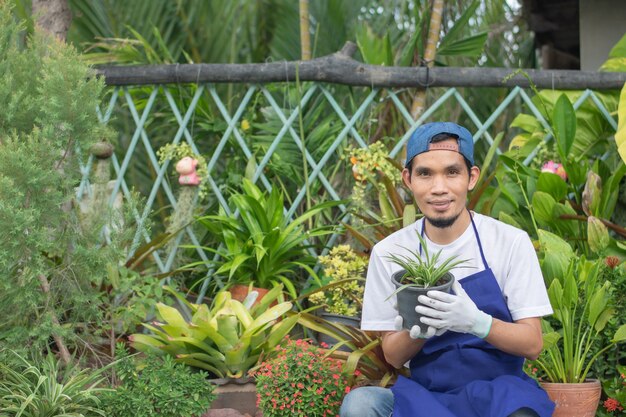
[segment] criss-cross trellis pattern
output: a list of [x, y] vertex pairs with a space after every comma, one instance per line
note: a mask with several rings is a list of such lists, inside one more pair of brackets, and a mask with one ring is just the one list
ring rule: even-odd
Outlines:
[[[267, 85], [240, 86], [240, 94], [232, 95], [222, 86], [205, 84], [187, 87], [183, 96], [179, 86], [156, 86], [137, 88], [113, 87], [107, 103], [97, 110], [101, 123], [118, 123], [125, 127], [112, 160], [114, 183], [110, 203], [120, 191], [128, 199], [132, 189], [138, 186], [130, 174], [133, 161], [141, 158], [149, 175], [144, 177], [145, 206], [134, 214], [139, 227], [133, 242], [133, 249], [152, 238], [145, 227], [141, 227], [155, 210], [176, 210], [178, 185], [174, 185], [171, 160], [160, 163], [157, 157], [158, 147], [164, 145], [164, 131], [170, 132], [165, 141], [174, 144], [185, 142], [197, 153], [204, 155], [207, 160], [209, 200], [222, 207], [228, 215], [239, 216], [228, 203], [230, 188], [223, 177], [238, 174], [228, 171], [224, 161], [240, 161], [249, 168], [248, 175], [260, 188], [270, 191], [277, 183], [271, 172], [272, 160], [280, 160], [284, 146], [296, 147], [306, 167], [302, 174], [303, 180], [286, 201], [284, 212], [290, 219], [307, 201], [307, 191], [313, 188], [326, 199], [341, 200], [349, 197], [328, 168], [329, 164], [339, 165], [338, 156], [346, 146], [367, 147], [370, 140], [368, 125], [382, 102], [392, 106], [404, 127], [389, 155], [397, 158], [413, 130], [423, 123], [445, 115], [453, 108], [472, 124], [467, 126], [474, 133], [474, 142], [490, 145], [494, 142], [494, 124], [507, 111], [524, 107], [534, 115], [548, 133], [550, 126], [524, 89], [517, 87], [510, 90], [487, 118], [480, 118], [457, 88], [437, 89], [431, 104], [417, 120], [412, 120], [406, 105], [405, 92], [382, 89], [362, 89], [356, 94], [337, 91], [336, 86], [312, 83], [305, 87], [285, 85], [284, 90]], [[194, 245], [199, 258], [207, 263], [212, 255], [201, 249], [200, 239], [190, 226], [179, 235], [170, 252], [156, 251], [155, 260], [162, 274], [172, 270], [179, 245], [184, 241]], [[321, 125], [303, 123], [302, 116], [321, 106], [327, 119], [329, 138], [324, 138], [324, 146], [312, 148], [308, 137]], [[266, 137], [263, 147], [259, 147], [245, 125], [250, 117], [261, 112], [276, 123], [274, 131], [268, 128], [268, 123], [259, 123], [259, 130], [263, 130]], [[574, 104], [575, 110], [585, 103], [593, 103], [613, 129], [618, 124], [594, 91], [586, 89]], [[93, 163], [90, 158], [81, 168], [82, 180], [77, 193], [79, 197], [91, 192], [89, 177]], [[348, 216], [348, 207], [342, 203], [338, 207], [344, 217]], [[330, 247], [338, 239], [335, 234], [327, 243]], [[550, 141], [552, 137], [549, 132], [543, 140]], [[529, 164], [533, 157], [532, 153], [524, 163]], [[210, 270], [206, 282], [212, 279]]]

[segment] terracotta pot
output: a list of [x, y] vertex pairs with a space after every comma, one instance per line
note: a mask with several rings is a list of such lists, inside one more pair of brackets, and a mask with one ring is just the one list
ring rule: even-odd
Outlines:
[[[449, 293], [455, 278], [451, 273], [447, 273], [441, 278], [446, 281], [444, 284], [427, 288], [417, 287], [407, 287], [397, 293], [397, 307], [400, 315], [403, 319], [403, 327], [410, 330], [414, 325], [418, 325], [424, 334], [427, 330], [428, 326], [424, 324], [419, 320], [422, 315], [415, 312], [415, 307], [419, 304], [418, 299], [418, 295], [425, 295], [428, 291], [435, 290]], [[392, 275], [392, 283], [398, 288], [402, 286], [401, 282], [402, 278], [407, 271], [401, 270]]]
[[[231, 294], [232, 298], [241, 302], [245, 299], [249, 292], [249, 285], [241, 285], [237, 284], [229, 288], [228, 290]], [[258, 304], [261, 300], [269, 291], [268, 289], [262, 288], [253, 287], [252, 290], [257, 291], [259, 294], [256, 301], [252, 304], [254, 305]]]
[[588, 380], [582, 383], [555, 383], [541, 382], [541, 385], [556, 405], [555, 411], [552, 417], [595, 417], [599, 403], [601, 392], [601, 383], [597, 380]]

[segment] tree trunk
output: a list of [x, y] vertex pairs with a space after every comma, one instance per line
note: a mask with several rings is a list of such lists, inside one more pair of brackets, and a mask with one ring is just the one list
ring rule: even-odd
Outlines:
[[72, 15], [67, 0], [32, 0], [32, 14], [35, 21], [35, 26], [65, 42], [72, 19]]
[[[443, 0], [434, 0], [430, 20], [428, 37], [423, 59], [428, 68], [433, 67], [436, 53], [437, 45], [439, 41], [443, 7]], [[411, 115], [414, 121], [423, 113], [425, 107], [426, 97], [426, 89], [419, 89], [414, 97], [411, 108]]]
[[309, 7], [309, 0], [299, 0], [300, 33], [301, 47], [301, 60], [311, 60], [310, 32]]
[[48, 279], [43, 275], [39, 275], [38, 278], [40, 282], [40, 286], [46, 298], [46, 308], [47, 312], [50, 316], [50, 318], [54, 327], [53, 332], [53, 339], [59, 351], [59, 354], [64, 364], [67, 365], [71, 362], [71, 356], [66, 346], [62, 336], [57, 333], [61, 327], [61, 325], [51, 305], [50, 285]]

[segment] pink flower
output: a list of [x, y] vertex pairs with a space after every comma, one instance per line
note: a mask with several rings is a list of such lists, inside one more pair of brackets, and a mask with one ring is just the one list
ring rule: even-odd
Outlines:
[[560, 176], [564, 181], [567, 181], [567, 174], [564, 168], [563, 168], [562, 164], [556, 163], [551, 160], [547, 162], [542, 166], [541, 172], [548, 172], [553, 173]]

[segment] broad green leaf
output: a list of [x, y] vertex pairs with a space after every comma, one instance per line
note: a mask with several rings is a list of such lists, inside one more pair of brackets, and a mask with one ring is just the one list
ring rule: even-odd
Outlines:
[[242, 303], [237, 300], [232, 299], [228, 301], [228, 306], [235, 314], [244, 329], [247, 329], [253, 321], [253, 318], [248, 310], [244, 306]]
[[131, 340], [131, 345], [137, 349], [138, 345], [143, 345], [147, 347], [160, 348], [164, 343], [160, 340], [150, 335], [140, 334], [133, 334]]
[[556, 103], [553, 112], [554, 131], [558, 150], [561, 161], [567, 161], [569, 158], [569, 153], [574, 141], [576, 133], [576, 114], [570, 101], [565, 94], [561, 94]]
[[497, 134], [489, 148], [487, 153], [483, 161], [483, 168], [480, 173], [477, 183], [476, 187], [478, 187], [482, 184], [485, 177], [487, 175], [488, 167], [490, 167], [493, 159], [496, 155], [496, 153], [499, 149], [500, 144], [504, 136], [504, 131]]
[[393, 66], [392, 52], [390, 46], [389, 33], [382, 37], [377, 36], [368, 24], [364, 23], [357, 28], [356, 37], [357, 45], [365, 63], [373, 65], [380, 65]]
[[227, 339], [218, 332], [216, 327], [215, 327], [209, 322], [204, 323], [200, 323], [198, 329], [202, 333], [218, 347], [219, 351], [223, 352], [231, 348], [232, 346]]
[[284, 302], [272, 307], [268, 310], [257, 317], [254, 321], [249, 327], [247, 331], [254, 333], [257, 329], [274, 320], [276, 320], [283, 315], [292, 308], [292, 302]]
[[532, 209], [535, 217], [542, 225], [547, 226], [551, 224], [554, 220], [552, 215], [554, 206], [556, 202], [553, 197], [549, 194], [545, 192], [538, 191], [533, 194], [532, 201]]
[[561, 201], [566, 197], [568, 190], [567, 184], [560, 176], [550, 172], [542, 172], [539, 176], [537, 182], [537, 191], [545, 192], [549, 194], [557, 201]]
[[595, 331], [599, 333], [600, 332], [605, 328], [608, 322], [615, 314], [615, 309], [613, 308], [606, 308], [601, 312], [596, 321], [594, 327]]
[[610, 58], [604, 62], [600, 68], [601, 71], [612, 72], [622, 72], [626, 71], [626, 57], [620, 57], [618, 58]]
[[562, 308], [564, 299], [563, 298], [563, 288], [560, 281], [558, 279], [554, 279], [548, 289], [548, 293], [551, 304], [556, 313]]
[[560, 339], [561, 339], [561, 335], [557, 332], [552, 331], [554, 332], [544, 333], [543, 336], [544, 349], [549, 349], [557, 344]]
[[235, 315], [231, 313], [230, 304], [234, 300], [230, 300], [226, 308], [223, 312], [216, 315], [217, 327], [218, 333], [226, 339], [230, 345], [235, 345], [239, 341], [240, 337], [239, 338], [240, 331], [239, 326], [240, 324], [238, 319]]
[[199, 325], [199, 323], [203, 322], [207, 322], [211, 319], [211, 315], [208, 306], [205, 304], [199, 304], [196, 311], [192, 317], [191, 322], [194, 325]]
[[244, 178], [242, 182], [242, 187], [244, 191], [245, 194], [250, 196], [256, 200], [261, 200], [263, 196], [263, 192], [251, 181], [246, 178]]
[[172, 307], [166, 305], [162, 303], [157, 303], [156, 307], [158, 311], [159, 317], [170, 325], [180, 329], [181, 332], [185, 332], [189, 329], [188, 325], [186, 321], [182, 316], [179, 311]]
[[258, 299], [256, 304], [250, 309], [250, 313], [253, 317], [257, 316], [259, 312], [266, 311], [270, 304], [278, 300], [281, 295], [283, 289], [283, 285], [278, 285], [271, 288], [263, 297], [260, 301]]
[[219, 357], [213, 356], [205, 353], [197, 352], [193, 352], [195, 353], [179, 354], [176, 358], [182, 359], [187, 358], [191, 358], [202, 361], [218, 368], [223, 367], [224, 355], [220, 353]]
[[511, 123], [510, 127], [518, 127], [525, 131], [525, 132], [532, 133], [538, 130], [543, 130], [543, 127], [537, 118], [533, 116], [525, 114], [518, 114]]
[[522, 228], [521, 227], [517, 221], [510, 215], [503, 211], [501, 211], [498, 215], [498, 219], [503, 222], [518, 228]]
[[567, 271], [571, 260], [575, 255], [570, 245], [560, 237], [543, 229], [539, 229], [538, 234], [541, 250], [543, 257], [541, 264], [542, 271], [547, 282], [550, 283], [553, 279], [563, 277]]
[[414, 204], [406, 204], [403, 211], [403, 227], [405, 227], [415, 223], [416, 219], [416, 209]]
[[618, 125], [617, 130], [615, 134], [615, 140], [618, 150], [619, 155], [620, 155], [623, 162], [626, 163], [626, 83], [621, 91], [620, 96], [618, 108]]
[[[590, 326], [595, 326], [597, 320], [600, 315], [606, 307], [608, 302], [606, 292], [604, 287], [599, 287], [591, 296], [589, 304], [589, 309], [588, 322]], [[589, 294], [586, 295], [589, 296]]]
[[576, 276], [574, 272], [568, 272], [563, 278], [563, 292], [562, 296], [563, 300], [563, 304], [566, 308], [570, 308], [578, 303], [578, 288]]
[[612, 342], [621, 342], [626, 340], [626, 324], [624, 324], [619, 327], [614, 336], [612, 340]]
[[609, 58], [621, 58], [626, 57], [626, 34], [614, 45], [609, 54]]
[[206, 363], [206, 362], [195, 359], [188, 357], [183, 357], [185, 358], [176, 359], [175, 362], [185, 364], [194, 367], [207, 370], [213, 373], [219, 377], [222, 378], [226, 377], [226, 368], [222, 369], [219, 369]]
[[177, 342], [188, 344], [196, 347], [200, 349], [204, 352], [214, 357], [218, 360], [223, 360], [224, 356], [221, 352], [216, 349], [208, 344], [198, 339], [190, 337], [175, 337], [177, 338], [172, 338], [170, 342], [174, 343]]
[[256, 162], [256, 159], [253, 155], [248, 161], [244, 173], [245, 178], [251, 181], [253, 180], [254, 174], [257, 170], [258, 166]]

